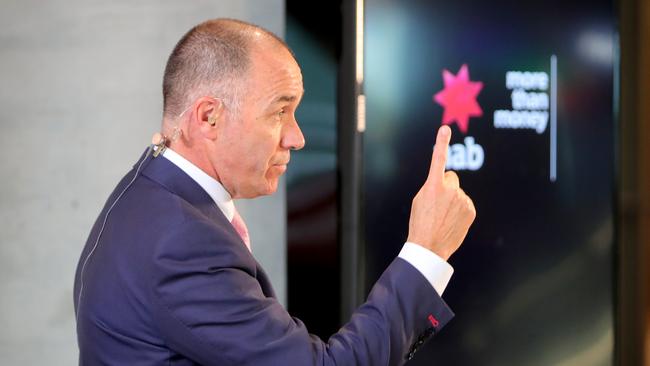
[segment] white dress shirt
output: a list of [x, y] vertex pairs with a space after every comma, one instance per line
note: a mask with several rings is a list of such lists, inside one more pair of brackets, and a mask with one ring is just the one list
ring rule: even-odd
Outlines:
[[166, 148], [162, 155], [178, 167], [188, 175], [206, 191], [226, 217], [230, 223], [234, 217], [235, 207], [232, 197], [221, 184], [221, 183], [209, 175], [192, 163], [171, 149], [170, 148]]
[[[441, 297], [453, 273], [453, 267], [443, 259], [431, 251], [415, 243], [406, 242], [400, 252], [398, 256], [414, 266], [428, 281]], [[163, 156], [178, 167], [187, 174], [203, 188], [213, 200], [229, 221], [233, 220], [235, 209], [234, 203], [231, 196], [219, 182], [189, 161], [168, 147], [161, 156]]]

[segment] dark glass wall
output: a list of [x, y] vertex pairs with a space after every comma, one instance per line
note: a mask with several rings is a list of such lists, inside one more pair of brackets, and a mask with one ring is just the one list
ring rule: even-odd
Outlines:
[[458, 316], [417, 355], [413, 365], [607, 365], [613, 363], [613, 279], [614, 245], [613, 232], [614, 90], [615, 38], [613, 9], [610, 1], [549, 1], [529, 3], [503, 0], [488, 1], [460, 0], [453, 2], [405, 0], [367, 0], [365, 13], [367, 122], [364, 140], [364, 208], [367, 290], [398, 252], [406, 238], [411, 200], [425, 179], [437, 128], [443, 123], [451, 124], [453, 135], [448, 167], [457, 171], [463, 188], [473, 199], [479, 214], [464, 244], [451, 260], [455, 273], [444, 297]]
[[338, 329], [340, 321], [340, 275], [338, 235], [338, 222], [339, 212], [337, 200], [338, 192], [337, 159], [337, 78], [341, 22], [340, 5], [337, 1], [329, 2], [306, 2], [287, 0], [286, 40], [293, 51], [301, 67], [304, 82], [305, 94], [296, 116], [306, 140], [306, 148], [293, 154], [290, 168], [287, 172], [288, 236], [288, 311], [305, 322], [310, 332], [326, 339]]

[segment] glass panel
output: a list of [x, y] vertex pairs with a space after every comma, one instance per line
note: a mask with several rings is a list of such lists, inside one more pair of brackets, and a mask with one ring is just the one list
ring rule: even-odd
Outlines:
[[452, 2], [404, 0], [366, 0], [366, 70], [367, 122], [364, 146], [365, 231], [368, 273], [366, 286], [370, 286], [399, 251], [406, 238], [411, 199], [426, 178], [436, 131], [443, 121], [450, 123], [453, 133], [448, 166], [457, 171], [463, 188], [474, 201], [479, 214], [463, 246], [450, 260], [456, 271], [443, 297], [458, 315], [449, 325], [416, 355], [413, 365], [607, 365], [613, 363], [613, 221], [614, 61], [615, 37], [612, 4], [608, 1], [576, 1], [552, 0], [535, 2], [460, 0]]

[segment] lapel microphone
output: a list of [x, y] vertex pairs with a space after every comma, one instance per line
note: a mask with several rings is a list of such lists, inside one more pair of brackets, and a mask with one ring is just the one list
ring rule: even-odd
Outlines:
[[152, 138], [152, 144], [154, 149], [153, 156], [154, 158], [164, 153], [167, 148], [168, 143], [176, 140], [182, 133], [182, 129], [181, 131], [178, 127], [174, 127], [171, 138], [168, 137], [159, 132], [155, 133]]

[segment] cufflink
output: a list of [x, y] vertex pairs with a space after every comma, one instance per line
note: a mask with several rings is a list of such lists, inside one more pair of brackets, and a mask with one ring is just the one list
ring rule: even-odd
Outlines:
[[439, 326], [439, 322], [431, 313], [428, 317], [429, 322], [431, 323], [434, 328], [437, 328]]

